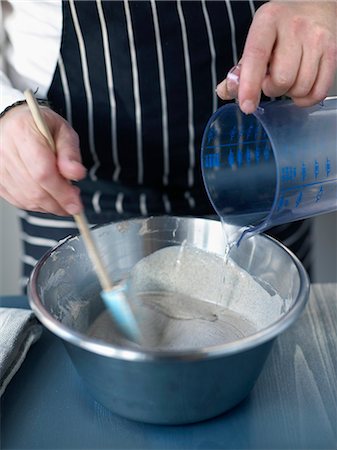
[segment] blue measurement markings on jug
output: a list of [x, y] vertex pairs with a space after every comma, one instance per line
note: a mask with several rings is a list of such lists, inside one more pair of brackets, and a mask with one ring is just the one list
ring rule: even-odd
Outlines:
[[302, 161], [301, 171], [301, 175], [302, 181], [306, 181], [305, 180], [307, 177], [307, 168], [305, 163], [303, 162]]
[[281, 168], [281, 180], [284, 182], [292, 181], [296, 178], [297, 174], [297, 172], [296, 167], [288, 166], [286, 166]]
[[220, 155], [219, 153], [216, 153], [212, 154], [206, 154], [204, 160], [205, 168], [213, 168], [220, 167]]
[[230, 141], [233, 142], [235, 137], [237, 133], [237, 129], [236, 126], [233, 126], [230, 132]]
[[247, 129], [246, 135], [246, 139], [248, 142], [253, 133], [254, 129], [254, 125], [251, 124]]
[[249, 168], [251, 161], [251, 150], [249, 146], [246, 151], [246, 164]]
[[[260, 126], [255, 126], [251, 123], [248, 127], [242, 127], [232, 126], [228, 132], [228, 140], [224, 142], [219, 135], [219, 130], [214, 126], [210, 127], [208, 132], [206, 149], [214, 149], [218, 152], [204, 155], [204, 167], [208, 169], [216, 168], [228, 165], [232, 169], [236, 167], [240, 168], [245, 165], [250, 166], [252, 162], [259, 164], [262, 157], [264, 161], [270, 160], [271, 150], [270, 142], [264, 129]], [[221, 149], [228, 150], [225, 154]]]
[[264, 157], [264, 160], [267, 161], [270, 159], [270, 154], [271, 150], [269, 141], [267, 142], [266, 142], [263, 153]]
[[[312, 161], [302, 161], [299, 171], [299, 175], [300, 183], [297, 182], [296, 175], [297, 173], [296, 168], [286, 167], [281, 168], [281, 180], [286, 184], [281, 188], [280, 195], [277, 207], [277, 212], [287, 206], [287, 197], [289, 205], [293, 197], [295, 209], [299, 207], [305, 202], [306, 203], [311, 201], [316, 203], [324, 200], [326, 192], [327, 192], [326, 187], [337, 181], [337, 179], [330, 177], [333, 169], [331, 160], [327, 157], [321, 161], [316, 158]], [[294, 197], [292, 192], [297, 194]]]
[[231, 148], [228, 155], [228, 162], [230, 167], [232, 168], [234, 166], [235, 162], [234, 152], [232, 148]]
[[329, 158], [326, 158], [326, 176], [328, 177], [330, 175], [331, 169], [331, 163]]
[[259, 145], [256, 145], [255, 150], [255, 159], [256, 163], [259, 163], [260, 159], [260, 149]]
[[322, 185], [321, 185], [317, 194], [316, 195], [316, 202], [318, 202], [321, 198], [323, 194], [324, 190]]
[[317, 179], [319, 175], [320, 170], [320, 166], [318, 161], [316, 160], [318, 159], [315, 159], [314, 164], [314, 175], [315, 179]]
[[303, 195], [303, 193], [304, 192], [300, 191], [296, 198], [295, 206], [297, 209], [300, 205], [302, 201]]
[[[220, 150], [220, 148], [228, 148], [227, 161], [230, 167], [233, 168], [237, 164], [240, 168], [245, 160], [247, 165], [250, 165], [252, 158], [252, 153], [256, 163], [259, 163], [261, 159], [261, 148], [260, 144], [265, 144], [262, 154], [265, 161], [269, 160], [271, 151], [269, 141], [263, 140], [261, 141], [249, 141], [230, 143], [215, 145], [207, 145], [205, 149], [215, 149]], [[221, 164], [221, 156], [219, 152], [212, 154], [206, 154], [204, 157], [205, 168], [219, 167]], [[255, 148], [251, 146], [255, 144]]]
[[243, 163], [243, 154], [241, 146], [238, 150], [237, 155], [237, 161], [238, 167], [241, 167]]
[[289, 199], [287, 198], [283, 195], [281, 195], [278, 202], [277, 208], [277, 212], [279, 212], [281, 209], [286, 208], [289, 206]]
[[213, 142], [216, 136], [215, 127], [213, 127], [209, 129], [208, 134], [207, 144], [209, 144]]

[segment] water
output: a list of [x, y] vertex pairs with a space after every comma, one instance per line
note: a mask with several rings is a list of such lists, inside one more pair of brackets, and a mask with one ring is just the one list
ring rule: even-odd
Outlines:
[[181, 260], [186, 246], [187, 244], [187, 239], [185, 239], [181, 244], [177, 258], [176, 263], [176, 270], [179, 270], [181, 264]]
[[241, 241], [247, 237], [247, 232], [251, 236], [258, 233], [252, 233], [252, 226], [239, 226], [230, 224], [224, 220], [221, 216], [220, 218], [225, 245], [224, 243], [224, 258], [226, 263], [230, 255], [231, 250], [235, 247], [239, 247]]
[[221, 218], [222, 231], [224, 238], [225, 243], [224, 254], [224, 260], [227, 265], [227, 261], [228, 262], [231, 250], [234, 246], [239, 245], [240, 240], [243, 235], [243, 229], [235, 226], [230, 225], [227, 223]]

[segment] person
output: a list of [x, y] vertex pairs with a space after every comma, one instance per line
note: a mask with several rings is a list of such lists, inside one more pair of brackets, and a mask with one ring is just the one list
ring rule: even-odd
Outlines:
[[[230, 96], [225, 74], [240, 61], [241, 71], [238, 101], [243, 112], [252, 113], [259, 103], [261, 94], [271, 97], [290, 96], [299, 106], [309, 106], [323, 99], [332, 83], [336, 67], [336, 2], [307, 1], [180, 1], [68, 1], [54, 0], [18, 2], [2, 1], [2, 70], [0, 74], [1, 89], [0, 196], [19, 209], [24, 247], [24, 284], [32, 268], [45, 251], [60, 239], [77, 231], [71, 216], [84, 208], [90, 223], [97, 224], [139, 216], [166, 214], [200, 216], [214, 214], [203, 185], [200, 167], [200, 150], [202, 134], [209, 117]], [[54, 139], [57, 151], [54, 155], [36, 128], [22, 93], [28, 87], [42, 100], [49, 102], [41, 107]], [[280, 235], [305, 262], [310, 250], [308, 221], [281, 227]]]

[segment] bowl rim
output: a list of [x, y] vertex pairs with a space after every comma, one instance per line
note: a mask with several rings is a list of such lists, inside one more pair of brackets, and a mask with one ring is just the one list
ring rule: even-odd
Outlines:
[[[261, 232], [259, 238], [272, 241], [291, 257], [296, 267], [299, 277], [299, 289], [297, 300], [284, 315], [270, 325], [253, 334], [233, 342], [193, 349], [166, 350], [126, 348], [111, 344], [75, 331], [53, 317], [44, 306], [38, 294], [36, 287], [36, 282], [40, 268], [54, 251], [75, 237], [68, 236], [44, 254], [34, 267], [29, 278], [27, 293], [29, 304], [39, 320], [48, 330], [68, 343], [87, 351], [106, 357], [130, 361], [161, 361], [165, 360], [178, 361], [201, 360], [226, 356], [244, 352], [252, 349], [275, 338], [289, 327], [299, 317], [307, 302], [310, 290], [310, 280], [304, 267], [297, 257], [284, 245], [276, 239]], [[118, 226], [126, 222], [143, 222], [149, 218], [141, 218], [139, 219], [132, 219], [95, 226], [94, 229], [114, 225]], [[168, 217], [172, 219], [197, 220], [219, 222], [213, 219], [205, 218], [167, 216], [154, 216], [155, 219]]]

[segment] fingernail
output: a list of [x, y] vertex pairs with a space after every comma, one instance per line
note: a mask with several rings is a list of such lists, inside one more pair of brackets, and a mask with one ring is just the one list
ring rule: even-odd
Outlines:
[[240, 105], [240, 109], [245, 113], [248, 114], [252, 113], [256, 110], [256, 106], [254, 102], [251, 100], [246, 100]]
[[81, 207], [79, 205], [72, 203], [70, 204], [68, 204], [65, 208], [67, 212], [71, 215], [73, 215], [77, 214], [81, 211]]

